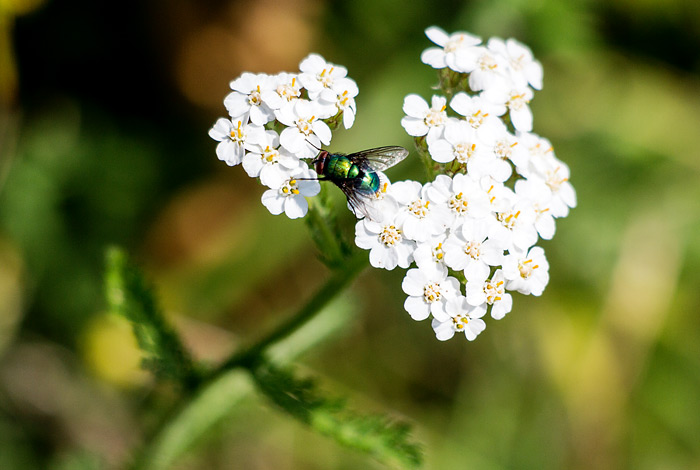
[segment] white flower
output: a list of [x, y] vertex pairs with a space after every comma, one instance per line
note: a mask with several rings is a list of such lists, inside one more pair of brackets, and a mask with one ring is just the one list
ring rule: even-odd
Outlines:
[[350, 79], [345, 79], [334, 82], [332, 89], [334, 98], [330, 105], [335, 111], [331, 113], [343, 112], [343, 124], [346, 129], [348, 129], [353, 126], [356, 112], [356, 107], [355, 98], [359, 91], [355, 82]]
[[327, 124], [318, 118], [323, 111], [317, 103], [299, 99], [275, 111], [276, 118], [287, 127], [280, 135], [280, 142], [282, 146], [300, 158], [314, 158], [322, 144], [329, 145], [332, 136], [331, 131]]
[[494, 103], [502, 104], [509, 110], [509, 116], [514, 128], [518, 131], [525, 132], [531, 131], [533, 126], [533, 116], [528, 104], [534, 95], [532, 89], [526, 86], [517, 87], [509, 86], [494, 86], [480, 94], [482, 97]]
[[555, 220], [551, 206], [554, 200], [551, 189], [544, 181], [534, 176], [526, 180], [522, 179], [515, 182], [515, 191], [520, 199], [529, 200], [532, 207], [535, 212], [535, 220], [534, 225], [540, 237], [546, 240], [552, 239], [555, 232]]
[[538, 160], [533, 161], [533, 166], [536, 170], [536, 174], [541, 177], [552, 192], [552, 199], [549, 206], [554, 217], [567, 217], [570, 208], [576, 207], [577, 203], [576, 193], [573, 187], [569, 181], [570, 171], [567, 165], [555, 157], [552, 151]]
[[514, 39], [508, 39], [504, 42], [501, 38], [492, 38], [487, 42], [487, 47], [494, 52], [506, 58], [508, 62], [509, 76], [517, 86], [529, 85], [538, 90], [542, 89], [543, 73], [542, 65], [534, 58], [530, 49], [526, 46]]
[[517, 164], [516, 168], [519, 174], [528, 178], [533, 174], [544, 179], [544, 174], [550, 165], [546, 163], [550, 158], [554, 156], [553, 148], [549, 140], [531, 132], [515, 132], [520, 143], [527, 152], [527, 158], [523, 161], [527, 164]]
[[504, 246], [497, 241], [488, 239], [489, 225], [486, 219], [465, 221], [460, 230], [452, 231], [444, 244], [445, 262], [449, 267], [455, 270], [463, 270], [465, 276], [468, 281], [484, 279], [489, 275], [491, 266], [500, 266], [503, 260]]
[[209, 131], [209, 136], [213, 139], [219, 141], [216, 150], [217, 157], [226, 163], [230, 166], [238, 165], [242, 160], [246, 150], [254, 149], [256, 144], [264, 143], [265, 135], [263, 127], [250, 124], [242, 118], [231, 120], [220, 117]]
[[[493, 148], [493, 152], [497, 158], [507, 164], [507, 159], [516, 166], [516, 171], [527, 167], [529, 161], [529, 157], [526, 147], [522, 145], [517, 137], [506, 131], [495, 141]], [[498, 181], [506, 181], [512, 175], [512, 169], [509, 163], [506, 168], [499, 169], [498, 174], [491, 174]]]
[[471, 90], [476, 91], [486, 90], [494, 86], [499, 86], [510, 81], [507, 69], [508, 66], [506, 58], [499, 54], [493, 52], [485, 47], [477, 46], [475, 47], [465, 48], [461, 49], [457, 52], [458, 56], [457, 60], [462, 72], [469, 73], [469, 86]]
[[308, 167], [296, 157], [283, 148], [279, 147], [279, 136], [275, 131], [267, 130], [263, 142], [252, 144], [249, 152], [242, 158], [242, 165], [244, 169], [250, 177], [259, 177], [262, 184], [272, 188], [279, 184], [279, 181], [285, 179], [293, 174], [298, 170]]
[[459, 92], [450, 102], [450, 106], [454, 111], [463, 116], [469, 125], [476, 130], [477, 135], [481, 141], [488, 143], [493, 142], [503, 134], [504, 130], [504, 123], [497, 117], [505, 113], [505, 105], [491, 102], [483, 98], [476, 96], [472, 97], [463, 92]]
[[301, 92], [302, 86], [296, 74], [281, 73], [273, 77], [274, 83], [272, 89], [262, 91], [261, 95], [264, 102], [268, 104], [274, 111], [301, 97]]
[[320, 191], [320, 183], [316, 180], [311, 178], [316, 178], [316, 173], [311, 170], [308, 169], [299, 171], [292, 176], [285, 179], [277, 180], [277, 186], [264, 192], [261, 199], [264, 206], [274, 215], [278, 215], [283, 212], [291, 219], [299, 218], [305, 216], [308, 210], [308, 204], [305, 198], [317, 195]]
[[234, 118], [242, 117], [249, 115], [251, 122], [256, 125], [262, 126], [274, 119], [274, 112], [270, 106], [264, 101], [264, 92], [272, 90], [275, 84], [274, 78], [266, 74], [261, 74], [243, 73], [239, 78], [231, 82], [230, 86], [233, 91], [224, 100], [224, 104], [230, 115]]
[[505, 257], [503, 264], [503, 272], [504, 276], [507, 281], [506, 288], [509, 290], [514, 290], [526, 295], [533, 295], [537, 296], [541, 295], [549, 280], [549, 275], [548, 271], [549, 267], [544, 251], [541, 247], [535, 246], [530, 249], [526, 254], [524, 251], [514, 251]]
[[534, 224], [536, 216], [534, 210], [529, 201], [525, 200], [517, 200], [511, 208], [496, 213], [496, 222], [491, 224], [491, 229], [489, 233], [490, 238], [497, 240], [501, 243], [508, 249], [514, 248], [524, 250], [532, 246], [536, 243], [538, 238], [537, 231]]
[[[443, 134], [428, 138], [428, 150], [433, 160], [440, 163], [448, 163], [456, 159], [460, 163], [466, 166], [467, 172], [472, 178], [477, 179], [486, 173], [486, 166], [493, 157], [492, 146], [478, 137], [475, 129], [464, 120], [452, 118], [446, 124]], [[495, 136], [495, 134], [484, 133], [485, 137]]]
[[445, 205], [432, 203], [425, 193], [424, 188], [419, 182], [409, 180], [392, 184], [388, 191], [397, 202], [399, 206], [399, 212], [395, 221], [403, 227], [403, 232], [406, 237], [417, 242], [422, 242], [445, 231], [450, 222], [450, 215]]
[[415, 242], [407, 239], [403, 236], [401, 229], [391, 222], [379, 223], [366, 218], [357, 222], [355, 233], [355, 242], [358, 247], [370, 250], [370, 263], [373, 267], [393, 270], [397, 265], [405, 269], [410, 265], [415, 247]]
[[457, 32], [450, 35], [440, 28], [434, 26], [426, 29], [425, 34], [431, 41], [441, 47], [432, 47], [425, 50], [421, 55], [421, 61], [426, 64], [438, 69], [446, 67], [456, 71], [462, 71], [462, 68], [456, 62], [457, 60], [456, 51], [468, 47], [477, 45], [481, 43], [481, 38], [464, 32]]
[[495, 319], [502, 319], [512, 308], [512, 296], [505, 292], [505, 281], [503, 271], [499, 269], [494, 274], [492, 278], [481, 281], [468, 281], [466, 287], [466, 296], [467, 300], [470, 305], [479, 306], [485, 303], [492, 306], [491, 311], [491, 316]]
[[488, 199], [490, 211], [494, 213], [503, 212], [509, 210], [517, 199], [517, 197], [513, 191], [502, 183], [497, 181], [490, 177], [486, 176], [481, 178], [479, 181], [480, 186], [485, 192]]
[[419, 269], [426, 270], [434, 269], [441, 270], [447, 269], [447, 267], [444, 261], [444, 252], [443, 245], [447, 234], [444, 232], [437, 236], [432, 238], [424, 242], [418, 244], [413, 254], [413, 257]]
[[413, 268], [408, 271], [402, 283], [402, 289], [408, 296], [404, 304], [406, 310], [415, 321], [425, 320], [431, 313], [437, 320], [446, 321], [449, 317], [445, 309], [447, 301], [451, 298], [460, 294], [460, 284], [456, 278], [447, 276], [447, 270], [437, 270], [433, 269], [427, 270]]
[[486, 313], [486, 309], [485, 305], [473, 306], [466, 301], [466, 297], [460, 295], [451, 299], [447, 302], [446, 309], [449, 318], [443, 321], [440, 321], [434, 318], [432, 321], [432, 326], [438, 340], [445, 341], [452, 338], [456, 332], [465, 334], [467, 340], [472, 341], [486, 328], [485, 322], [481, 318]]
[[468, 176], [463, 174], [456, 174], [453, 179], [445, 175], [438, 175], [433, 183], [427, 186], [426, 192], [431, 200], [441, 205], [445, 205], [449, 210], [451, 221], [449, 224], [450, 228], [458, 227], [468, 219], [477, 219], [486, 217], [491, 213], [487, 196], [480, 186]]
[[321, 98], [332, 102], [335, 98], [335, 93], [333, 90], [334, 83], [345, 78], [347, 74], [347, 69], [343, 67], [325, 61], [323, 57], [317, 54], [311, 54], [300, 62], [300, 71], [302, 72], [299, 76], [301, 83], [308, 91], [310, 100], [315, 100]]
[[409, 135], [416, 137], [432, 134], [439, 131], [447, 122], [446, 103], [446, 98], [435, 95], [432, 97], [431, 106], [421, 97], [416, 94], [409, 94], [404, 98], [403, 110], [406, 115], [401, 121], [401, 124]]

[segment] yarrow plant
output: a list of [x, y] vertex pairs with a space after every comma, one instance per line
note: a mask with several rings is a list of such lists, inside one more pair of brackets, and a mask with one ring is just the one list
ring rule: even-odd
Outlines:
[[[549, 282], [549, 268], [544, 249], [536, 243], [553, 238], [557, 218], [565, 217], [577, 202], [567, 166], [556, 158], [549, 141], [533, 132], [533, 116], [528, 104], [542, 85], [542, 68], [527, 47], [514, 40], [489, 39], [484, 45], [480, 37], [461, 32], [450, 34], [434, 26], [425, 31], [435, 45], [422, 52], [421, 61], [437, 70], [439, 84], [430, 96], [411, 94], [404, 98], [402, 126], [412, 138], [428, 175], [428, 183], [409, 180], [393, 183], [381, 172], [403, 160], [410, 152], [399, 146], [380, 147], [345, 155], [321, 149], [331, 143], [333, 132], [341, 126], [349, 129], [355, 121], [358, 87], [343, 68], [313, 53], [301, 61], [298, 72], [273, 75], [245, 73], [230, 83], [231, 91], [223, 101], [229, 117], [217, 119], [208, 134], [218, 142], [215, 155], [229, 166], [241, 165], [244, 171], [267, 188], [261, 192], [261, 202], [272, 214], [304, 219], [331, 273], [328, 280], [294, 313], [216, 365], [200, 362], [191, 355], [175, 329], [170, 328], [145, 278], [120, 249], [109, 250], [105, 284], [109, 307], [131, 321], [145, 365], [159, 379], [179, 384], [185, 401], [156, 426], [154, 437], [136, 454], [134, 468], [169, 468], [191, 444], [230, 413], [230, 394], [234, 402], [248, 392], [239, 388], [241, 373], [248, 373], [257, 390], [289, 414], [319, 432], [366, 453], [394, 468], [419, 468], [421, 448], [410, 440], [408, 425], [380, 415], [353, 412], [340, 399], [326, 396], [313, 381], [298, 376], [294, 369], [280, 364], [274, 345], [289, 359], [345, 324], [335, 308], [328, 318], [319, 315], [367, 265], [388, 270], [406, 269], [401, 286], [406, 298], [403, 306], [414, 321], [430, 320], [437, 340], [445, 341], [460, 333], [471, 342], [486, 328], [485, 318], [502, 319], [513, 309], [513, 293], [540, 296]], [[333, 182], [347, 196], [348, 207], [358, 218], [354, 228], [355, 247], [346, 240], [320, 180]], [[321, 321], [309, 324], [318, 314]]]
[[[403, 307], [417, 322], [432, 317], [432, 327], [438, 340], [446, 340], [461, 332], [470, 341], [485, 329], [484, 315], [500, 320], [513, 309], [512, 292], [540, 296], [549, 281], [549, 267], [543, 247], [535, 246], [540, 239], [549, 240], [555, 235], [555, 219], [567, 216], [570, 208], [576, 207], [576, 194], [569, 180], [569, 168], [555, 156], [551, 143], [533, 132], [533, 116], [528, 104], [542, 87], [543, 68], [526, 46], [513, 39], [492, 38], [485, 43], [478, 37], [465, 32], [449, 34], [435, 26], [424, 31], [435, 45], [422, 52], [421, 62], [438, 70], [438, 91], [427, 100], [415, 93], [404, 98], [402, 126], [413, 139], [431, 181], [425, 184], [409, 180], [392, 183], [381, 173], [381, 189], [360, 202], [349, 200], [358, 220], [355, 229], [355, 245], [368, 251], [371, 266], [389, 270], [408, 269], [401, 288], [408, 295]], [[306, 216], [309, 206], [307, 199], [321, 192], [317, 173], [306, 163], [331, 142], [332, 132], [341, 122], [347, 130], [355, 122], [357, 86], [344, 67], [329, 63], [315, 53], [302, 60], [299, 73], [271, 75], [246, 73], [230, 83], [232, 91], [223, 101], [231, 117], [218, 119], [209, 135], [219, 142], [216, 155], [229, 165], [242, 164], [247, 173], [269, 188], [261, 197], [269, 212], [295, 218]]]

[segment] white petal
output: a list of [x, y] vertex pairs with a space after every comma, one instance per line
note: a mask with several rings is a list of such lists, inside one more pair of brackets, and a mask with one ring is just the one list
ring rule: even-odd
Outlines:
[[533, 126], [533, 116], [529, 106], [525, 105], [519, 109], [515, 111], [511, 109], [510, 115], [512, 123], [516, 130], [524, 132], [528, 132], [532, 130]]
[[472, 99], [467, 94], [463, 92], [459, 92], [450, 102], [450, 106], [454, 111], [463, 116], [466, 116], [472, 113]]
[[343, 115], [343, 124], [345, 129], [349, 129], [354, 124], [355, 116], [355, 111], [349, 107], [344, 110]]
[[329, 145], [331, 140], [332, 134], [330, 129], [326, 123], [319, 120], [313, 121], [312, 127], [314, 132], [318, 137], [324, 145]]
[[250, 111], [250, 119], [252, 123], [258, 126], [263, 126], [274, 118], [274, 114], [264, 104], [259, 106], [251, 106]]
[[485, 330], [486, 325], [484, 321], [479, 318], [471, 318], [465, 331], [465, 335], [468, 341], [473, 341], [478, 335], [478, 334]]
[[433, 42], [438, 45], [444, 47], [447, 43], [449, 39], [448, 34], [444, 30], [440, 28], [435, 26], [430, 26], [425, 31], [426, 36]]
[[540, 237], [545, 240], [551, 240], [555, 233], [556, 227], [554, 218], [550, 216], [545, 215], [541, 215], [536, 221], [535, 226], [538, 232]]
[[482, 261], [472, 260], [464, 270], [465, 278], [469, 281], [477, 281], [482, 280], [488, 276], [490, 272], [488, 265]]
[[429, 130], [428, 126], [425, 123], [424, 119], [420, 119], [409, 116], [405, 116], [401, 121], [401, 124], [410, 136], [418, 137], [423, 136], [427, 134]]
[[398, 264], [398, 257], [396, 251], [376, 243], [370, 252], [370, 264], [376, 268], [381, 268], [389, 270], [393, 270]]
[[288, 127], [284, 129], [280, 135], [280, 144], [291, 153], [296, 153], [303, 149], [305, 142], [303, 134], [300, 133], [296, 127]]
[[259, 154], [249, 153], [243, 157], [242, 161], [242, 165], [244, 169], [250, 177], [256, 177], [260, 176], [263, 165], [262, 161]]
[[246, 114], [250, 109], [250, 104], [248, 101], [248, 96], [244, 94], [234, 91], [228, 95], [224, 100], [224, 105], [232, 118], [236, 119]]
[[297, 117], [294, 112], [294, 107], [291, 103], [286, 105], [282, 105], [279, 109], [275, 110], [275, 116], [278, 121], [287, 126], [295, 126], [295, 124]]
[[483, 289], [484, 285], [483, 281], [478, 281], [468, 280], [466, 287], [466, 294], [467, 300], [469, 304], [475, 306], [479, 306], [486, 302], [486, 295]]
[[433, 317], [439, 321], [449, 321], [450, 317], [445, 310], [445, 301], [440, 301], [438, 302], [434, 302], [430, 304], [430, 312], [433, 316]]
[[323, 57], [319, 54], [311, 53], [305, 58], [300, 62], [299, 68], [302, 72], [315, 73], [320, 71], [327, 66], [327, 63]]
[[312, 197], [318, 195], [321, 189], [319, 181], [313, 180], [298, 180], [298, 186], [299, 190], [302, 195], [308, 197]]
[[444, 50], [440, 48], [428, 48], [422, 52], [421, 57], [421, 61], [426, 64], [434, 68], [439, 69], [446, 67], [445, 54]]
[[279, 197], [278, 191], [274, 189], [271, 189], [264, 192], [261, 198], [262, 203], [273, 215], [277, 215], [281, 214], [284, 210], [284, 204], [286, 198]]
[[209, 131], [209, 136], [213, 139], [219, 141], [228, 140], [230, 137], [231, 126], [231, 122], [227, 119], [223, 118], [219, 118], [212, 127]]
[[512, 296], [509, 294], [504, 294], [501, 300], [495, 303], [492, 307], [491, 314], [492, 318], [497, 319], [502, 319], [505, 315], [511, 311], [512, 307]]
[[217, 157], [221, 160], [225, 162], [230, 166], [234, 166], [239, 164], [242, 160], [243, 154], [244, 153], [242, 147], [236, 143], [229, 141], [221, 141], [217, 146], [216, 151]]
[[417, 118], [423, 119], [429, 110], [429, 105], [423, 98], [416, 94], [409, 94], [404, 98], [403, 109], [404, 113], [409, 116]]
[[303, 196], [293, 196], [285, 198], [284, 206], [284, 210], [286, 214], [290, 219], [294, 219], [302, 217], [307, 213], [308, 209], [308, 204], [306, 200]]
[[441, 341], [445, 341], [450, 339], [454, 336], [455, 332], [452, 326], [452, 321], [448, 319], [447, 321], [441, 322], [433, 318], [431, 325], [436, 335], [436, 338]]
[[424, 287], [426, 282], [426, 278], [420, 270], [415, 268], [409, 270], [404, 278], [402, 282], [402, 290], [410, 296], [422, 296], [424, 292]]
[[433, 160], [439, 163], [446, 163], [451, 162], [455, 158], [453, 145], [446, 140], [442, 139], [438, 139], [429, 145], [428, 149], [431, 156]]
[[406, 300], [404, 304], [404, 308], [410, 315], [414, 320], [419, 321], [426, 319], [430, 314], [430, 305], [425, 302], [422, 297], [410, 296]]

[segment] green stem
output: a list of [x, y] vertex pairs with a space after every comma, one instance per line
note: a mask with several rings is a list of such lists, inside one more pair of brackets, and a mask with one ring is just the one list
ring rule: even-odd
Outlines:
[[342, 268], [336, 270], [331, 278], [318, 290], [314, 296], [293, 315], [251, 346], [239, 351], [222, 364], [217, 370], [213, 372], [212, 377], [216, 377], [229, 370], [238, 367], [251, 367], [264, 352], [266, 348], [290, 335], [319, 312], [348, 286], [351, 281], [367, 266], [367, 256], [365, 252], [358, 252], [347, 258]]
[[428, 151], [425, 137], [415, 137], [415, 146], [420, 156], [427, 175], [429, 181], [433, 181], [435, 178], [435, 162], [430, 155]]
[[328, 266], [332, 268], [341, 266], [346, 256], [347, 252], [342, 241], [339, 237], [339, 231], [335, 225], [329, 210], [327, 198], [323, 191], [318, 197], [309, 199], [309, 208], [306, 219], [308, 225], [312, 236], [321, 254], [322, 260]]

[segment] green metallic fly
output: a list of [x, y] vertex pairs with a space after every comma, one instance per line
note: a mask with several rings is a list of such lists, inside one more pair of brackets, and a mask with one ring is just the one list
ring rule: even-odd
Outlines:
[[347, 198], [349, 205], [356, 216], [363, 215], [371, 219], [375, 219], [367, 202], [378, 194], [384, 182], [388, 181], [382, 171], [395, 165], [406, 157], [410, 153], [405, 148], [398, 146], [387, 146], [360, 151], [346, 155], [339, 153], [332, 154], [322, 149], [313, 162], [320, 181], [330, 181], [340, 188]]

